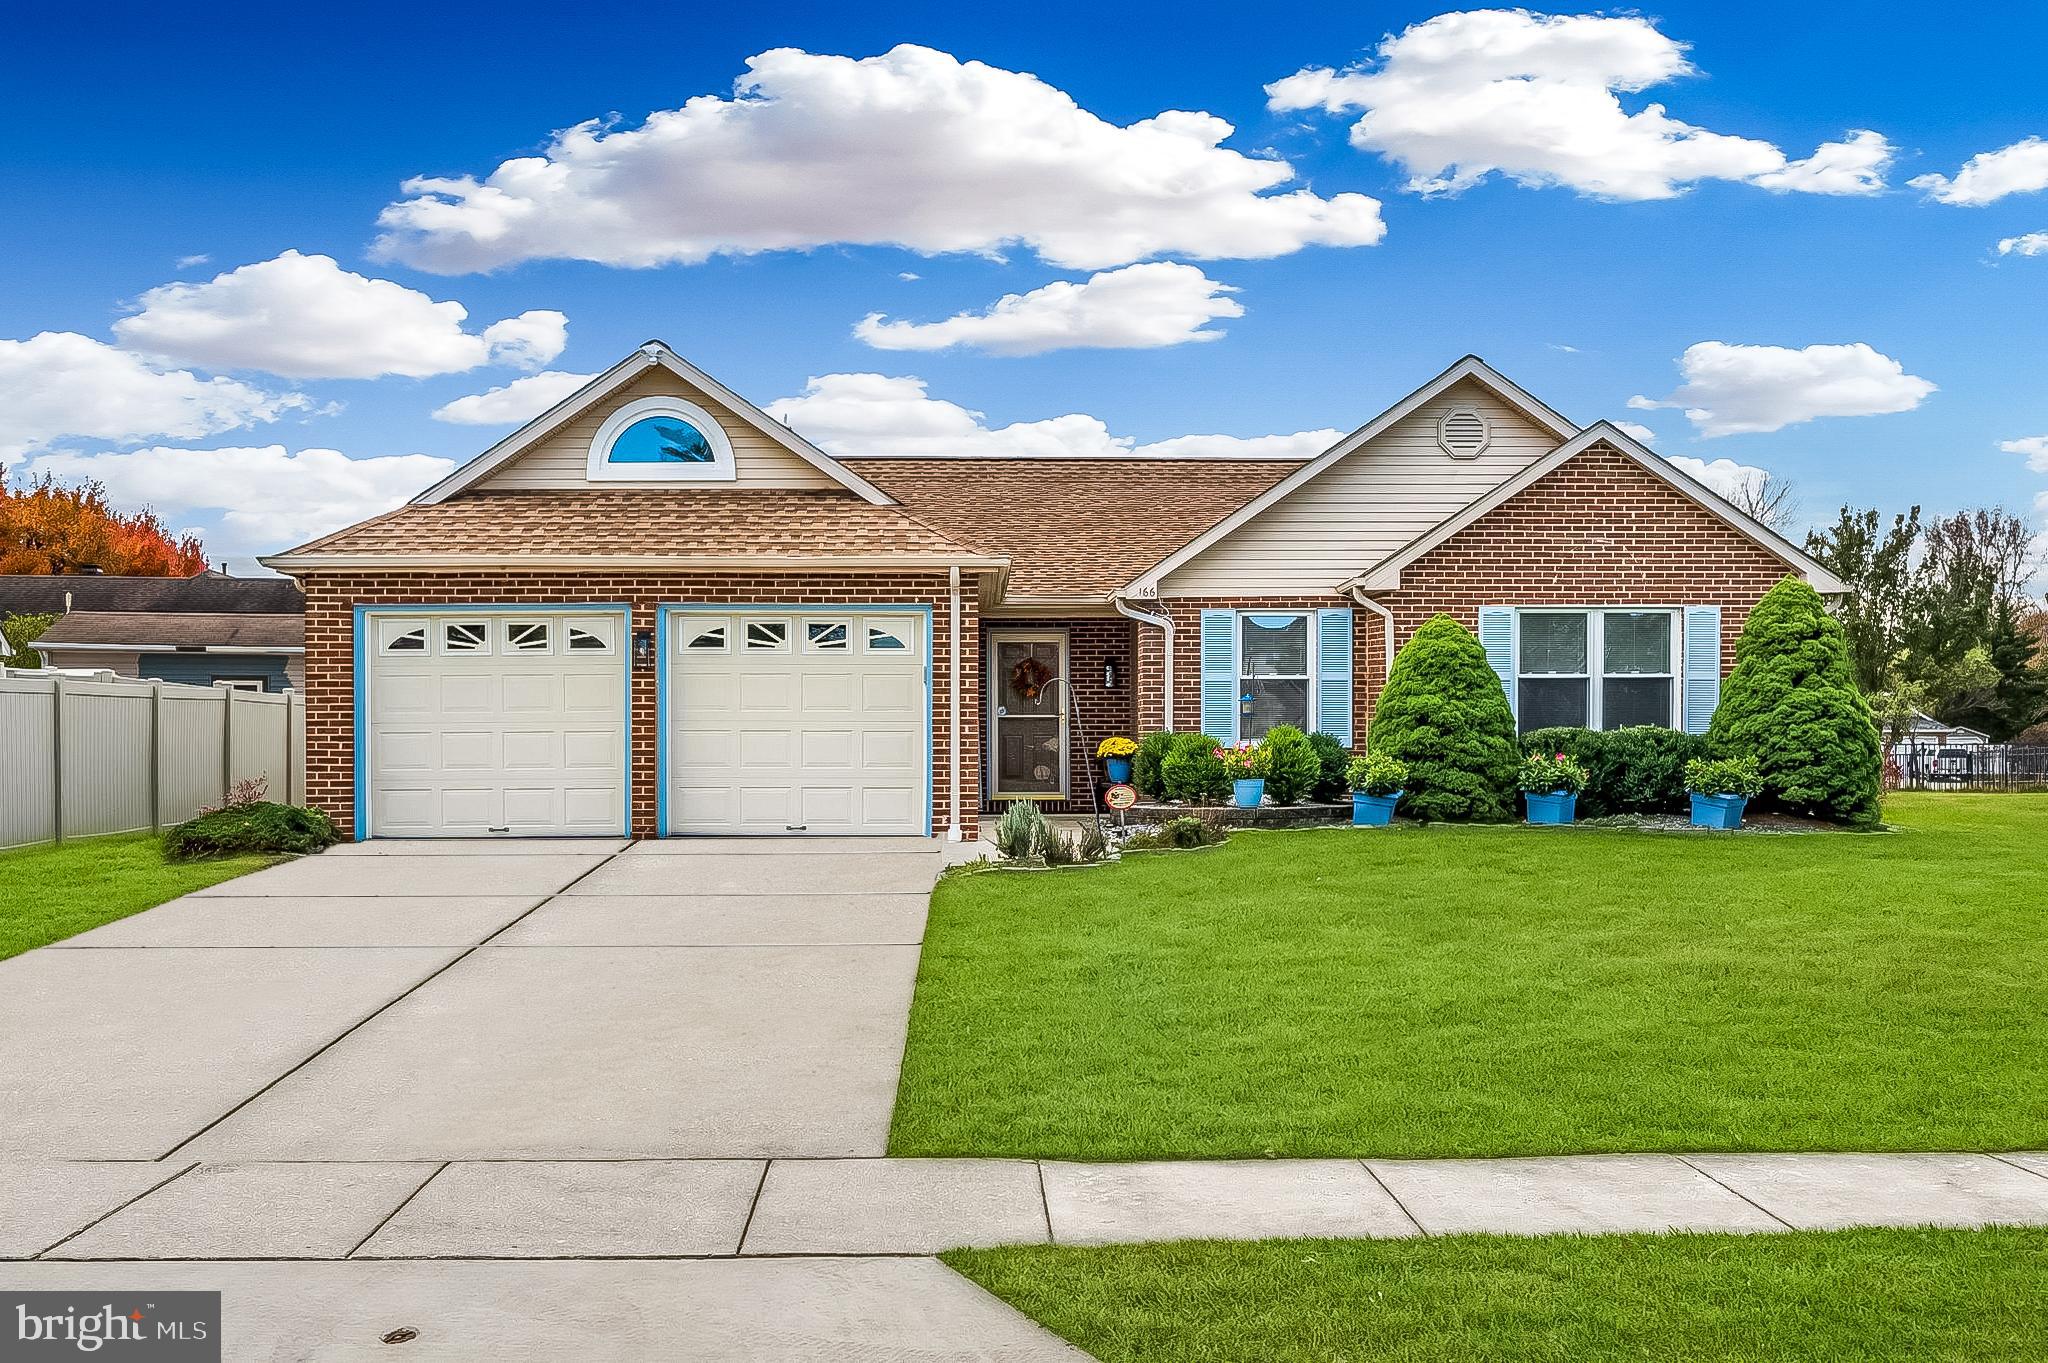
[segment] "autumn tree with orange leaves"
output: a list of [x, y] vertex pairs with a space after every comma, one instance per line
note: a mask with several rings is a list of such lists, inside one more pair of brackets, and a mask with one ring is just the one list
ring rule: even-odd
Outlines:
[[196, 574], [208, 567], [203, 545], [198, 535], [174, 536], [154, 513], [146, 509], [127, 515], [112, 508], [98, 481], [63, 487], [51, 475], [18, 490], [9, 487], [0, 472], [0, 574], [64, 574], [94, 568], [111, 575], [182, 577]]

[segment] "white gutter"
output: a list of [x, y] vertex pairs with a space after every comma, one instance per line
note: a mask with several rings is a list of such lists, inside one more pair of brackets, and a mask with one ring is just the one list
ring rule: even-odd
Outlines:
[[258, 558], [258, 562], [288, 576], [310, 571], [363, 570], [426, 572], [490, 568], [518, 569], [777, 570], [821, 570], [842, 569], [893, 570], [953, 568], [1006, 571], [1010, 565], [1008, 557], [919, 552], [867, 554], [787, 554], [765, 553], [652, 555], [621, 554], [419, 553], [387, 552], [383, 553], [283, 554]]
[[[1168, 614], [1143, 612], [1131, 607], [1123, 598], [1112, 596], [1110, 602], [1118, 614], [1140, 623], [1155, 626], [1163, 631], [1164, 684], [1163, 689], [1163, 729], [1172, 730], [1174, 711], [1174, 635], [1173, 624]], [[1136, 684], [1135, 657], [1132, 684]]]
[[1362, 607], [1381, 618], [1384, 632], [1384, 666], [1381, 685], [1383, 689], [1390, 674], [1395, 652], [1395, 628], [1393, 616], [1388, 608], [1366, 596], [1362, 587], [1353, 584], [1350, 589], [1350, 595]]
[[303, 654], [304, 646], [264, 645], [187, 645], [73, 642], [64, 641], [45, 643], [37, 641], [34, 646], [39, 651], [87, 650], [166, 654], [182, 653], [195, 654], [245, 655]]
[[962, 621], [961, 570], [956, 564], [949, 571], [949, 696], [950, 718], [949, 779], [949, 813], [948, 842], [962, 842], [962, 830], [959, 816], [961, 751], [961, 694]]

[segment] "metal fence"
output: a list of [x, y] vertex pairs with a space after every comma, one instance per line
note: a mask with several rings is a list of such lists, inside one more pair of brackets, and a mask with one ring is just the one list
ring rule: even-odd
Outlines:
[[2048, 790], [2048, 747], [2001, 744], [1957, 745], [1929, 745], [1900, 743], [1891, 750], [1903, 789]]
[[272, 799], [303, 803], [304, 734], [302, 705], [295, 692], [267, 693], [114, 678], [94, 679], [16, 672], [0, 675], [0, 848], [167, 827], [221, 802], [232, 784], [262, 778]]

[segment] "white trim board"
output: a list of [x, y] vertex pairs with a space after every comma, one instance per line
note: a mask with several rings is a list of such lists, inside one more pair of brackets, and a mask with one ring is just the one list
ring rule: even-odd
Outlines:
[[1782, 559], [1823, 595], [1847, 592], [1847, 585], [1807, 554], [1766, 525], [1749, 516], [1604, 419], [1586, 428], [1561, 446], [1341, 587], [1340, 591], [1386, 592], [1400, 589], [1402, 570], [1590, 447], [1604, 442], [1710, 513]]
[[1570, 440], [1580, 429], [1476, 356], [1468, 355], [1302, 466], [1154, 565], [1115, 596], [1148, 600], [1157, 599], [1159, 584], [1165, 577], [1402, 420], [1466, 379], [1475, 381], [1559, 440]]
[[675, 353], [664, 341], [652, 340], [413, 499], [415, 504], [437, 504], [469, 488], [561, 428], [564, 424], [654, 367], [661, 366], [703, 392], [763, 434], [873, 505], [896, 505], [892, 498], [805, 439]]

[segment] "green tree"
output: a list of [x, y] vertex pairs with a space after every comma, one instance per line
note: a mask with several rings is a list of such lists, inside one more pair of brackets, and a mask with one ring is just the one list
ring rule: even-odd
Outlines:
[[1424, 820], [1503, 820], [1512, 814], [1518, 760], [1513, 718], [1501, 685], [1476, 637], [1453, 618], [1439, 614], [1424, 624], [1398, 652], [1376, 705], [1367, 739], [1367, 751], [1397, 758], [1409, 767], [1403, 811]]
[[1834, 527], [1808, 533], [1807, 552], [1845, 582], [1849, 589], [1835, 609], [1844, 629], [1857, 682], [1869, 694], [1892, 685], [1891, 667], [1905, 645], [1904, 635], [1915, 597], [1914, 549], [1921, 536], [1920, 507], [1896, 516], [1886, 529], [1876, 509], [1853, 510], [1844, 505]]
[[1828, 613], [1819, 595], [1805, 582], [1788, 576], [1764, 595], [1750, 615], [1737, 646], [1735, 661], [1709, 728], [1709, 750], [1717, 757], [1754, 757], [1763, 776], [1763, 798], [1776, 807], [1856, 825], [1870, 825], [1878, 819], [1882, 759], [1878, 731], [1856, 678], [1845, 628]]
[[0, 665], [26, 669], [41, 666], [40, 656], [30, 645], [60, 617], [51, 613], [17, 613], [0, 620]]
[[1950, 689], [1938, 711], [1945, 722], [1981, 729], [1997, 742], [2005, 742], [2048, 715], [2048, 661], [2040, 657], [2040, 645], [2010, 603], [2000, 602], [1995, 608], [1989, 632], [1989, 643], [1971, 651], [1984, 665], [1974, 687]]

